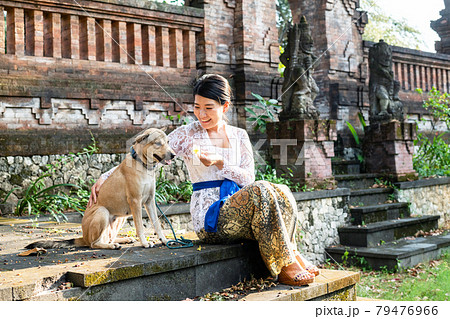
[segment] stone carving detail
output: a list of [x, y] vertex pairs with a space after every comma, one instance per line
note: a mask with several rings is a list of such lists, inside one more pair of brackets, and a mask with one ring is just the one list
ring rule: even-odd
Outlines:
[[305, 17], [302, 16], [300, 23], [290, 27], [288, 34], [288, 43], [284, 53], [280, 56], [280, 60], [286, 67], [284, 74], [284, 81], [282, 89], [282, 96], [283, 110], [280, 114], [280, 119], [319, 119], [319, 113], [313, 104], [314, 100], [319, 92], [319, 88], [312, 77], [314, 64], [317, 59], [312, 53], [313, 45], [310, 29]]
[[344, 5], [346, 9], [348, 14], [351, 16], [353, 16], [357, 7], [358, 1], [356, 0], [342, 0]]
[[392, 51], [389, 45], [382, 40], [380, 42], [374, 45], [369, 51], [369, 67], [370, 71], [369, 88], [370, 114], [370, 123], [388, 121], [394, 119], [402, 121], [404, 118], [404, 113], [403, 106], [398, 96], [400, 87], [400, 83], [394, 80], [394, 76], [392, 68]]
[[227, 5], [227, 7], [231, 8], [235, 8], [236, 6], [236, 0], [224, 0], [224, 1]]

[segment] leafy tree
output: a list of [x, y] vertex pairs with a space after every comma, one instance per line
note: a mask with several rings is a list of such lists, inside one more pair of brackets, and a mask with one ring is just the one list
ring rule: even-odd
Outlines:
[[283, 48], [287, 45], [286, 38], [287, 31], [289, 27], [292, 23], [292, 15], [288, 0], [276, 0], [277, 16], [277, 25], [279, 38], [278, 36], [278, 42], [280, 43]]
[[362, 10], [367, 11], [368, 15], [369, 21], [365, 28], [365, 31], [363, 35], [363, 40], [378, 42], [381, 38], [387, 43], [391, 45], [415, 49], [419, 49], [424, 43], [424, 41], [420, 39], [420, 32], [415, 28], [410, 26], [405, 19], [398, 20], [388, 14], [378, 5], [376, 0], [360, 0], [360, 6]]

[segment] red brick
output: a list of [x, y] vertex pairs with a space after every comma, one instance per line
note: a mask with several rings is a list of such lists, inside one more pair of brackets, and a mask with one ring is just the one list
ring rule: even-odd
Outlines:
[[[5, 54], [6, 52], [6, 48], [4, 38], [5, 40], [5, 21], [4, 19], [0, 19], [0, 39], [3, 39], [1, 40], [0, 41], [0, 54]], [[4, 9], [1, 5], [0, 8], [0, 12], [4, 12]]]
[[7, 8], [7, 54], [14, 54], [18, 56], [22, 56], [25, 55], [25, 39], [24, 10], [20, 8]]
[[79, 45], [80, 59], [87, 60], [95, 61], [97, 52], [96, 47], [96, 42], [95, 35], [96, 37], [95, 19], [90, 17], [83, 17], [85, 16], [79, 18]]

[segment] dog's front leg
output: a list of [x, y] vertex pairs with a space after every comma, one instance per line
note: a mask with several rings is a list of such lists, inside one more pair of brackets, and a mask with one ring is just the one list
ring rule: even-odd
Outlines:
[[159, 219], [157, 215], [155, 198], [154, 193], [155, 188], [154, 186], [151, 192], [150, 191], [150, 196], [148, 200], [144, 205], [146, 211], [149, 218], [152, 222], [154, 229], [159, 238], [164, 245], [166, 245], [168, 241], [165, 236], [162, 229]]
[[129, 200], [129, 204], [130, 208], [133, 218], [136, 230], [137, 237], [138, 237], [140, 241], [142, 246], [145, 248], [149, 248], [150, 246], [145, 237], [143, 224], [142, 215], [142, 200], [140, 199], [136, 199], [132, 198], [130, 199]]

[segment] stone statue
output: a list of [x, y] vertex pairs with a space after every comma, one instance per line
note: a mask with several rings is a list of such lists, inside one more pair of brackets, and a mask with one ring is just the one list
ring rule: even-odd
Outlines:
[[320, 90], [312, 77], [314, 64], [317, 59], [312, 53], [313, 43], [309, 26], [304, 16], [302, 16], [300, 23], [290, 27], [288, 33], [288, 43], [284, 52], [280, 57], [280, 61], [284, 64], [286, 68], [284, 72], [284, 81], [282, 89], [282, 97], [283, 109], [280, 115], [280, 119], [319, 119], [319, 113], [312, 103]]
[[382, 40], [381, 40], [369, 50], [369, 63], [370, 77], [369, 81], [370, 121], [371, 123], [389, 121], [393, 119], [404, 120], [404, 112], [402, 103], [398, 97], [398, 93], [400, 89], [400, 83], [394, 80], [394, 76], [392, 68], [392, 51], [389, 45]]

